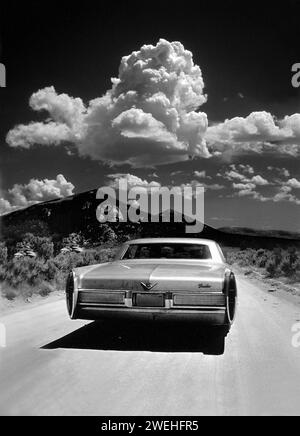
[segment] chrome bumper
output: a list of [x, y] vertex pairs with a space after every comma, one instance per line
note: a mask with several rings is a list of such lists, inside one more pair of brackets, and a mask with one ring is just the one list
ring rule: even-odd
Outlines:
[[77, 309], [74, 315], [74, 319], [94, 320], [107, 319], [147, 320], [152, 321], [160, 320], [161, 321], [185, 321], [196, 322], [200, 324], [221, 326], [226, 324], [226, 308], [205, 308], [196, 310], [155, 308], [111, 308], [95, 306], [84, 306], [80, 305]]
[[[162, 307], [157, 300], [157, 294], [153, 294], [154, 300], [158, 305], [157, 307], [150, 307], [142, 304], [143, 302], [135, 300], [135, 294], [130, 291], [107, 291], [103, 290], [99, 291], [78, 289], [75, 288], [72, 313], [70, 314], [72, 319], [96, 320], [107, 319], [113, 319], [161, 321], [187, 321], [196, 322], [200, 324], [215, 326], [222, 326], [227, 324], [227, 312], [224, 294], [220, 293], [203, 293], [192, 296], [190, 293], [183, 294], [179, 292], [172, 293], [168, 292], [163, 295]], [[186, 295], [191, 303], [187, 307]], [[150, 294], [144, 294], [147, 298]], [[201, 297], [201, 307], [200, 303], [199, 296]]]

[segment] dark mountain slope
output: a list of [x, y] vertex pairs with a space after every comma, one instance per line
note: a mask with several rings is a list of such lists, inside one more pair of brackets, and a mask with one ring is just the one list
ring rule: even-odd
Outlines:
[[[31, 232], [32, 222], [39, 222], [43, 224], [48, 228], [51, 235], [55, 235], [59, 237], [63, 237], [75, 232], [81, 232], [96, 243], [103, 228], [96, 219], [96, 210], [100, 202], [96, 197], [96, 190], [86, 192], [63, 199], [56, 200], [38, 204], [23, 210], [22, 209], [2, 217], [0, 222], [2, 231], [2, 237], [8, 234], [9, 230], [13, 229], [17, 226], [22, 226], [24, 233]], [[149, 236], [153, 237], [157, 236], [175, 236], [200, 237], [212, 239], [217, 241], [224, 246], [233, 246], [245, 248], [251, 247], [256, 248], [272, 248], [279, 246], [286, 248], [292, 245], [300, 246], [300, 239], [294, 234], [286, 232], [281, 234], [277, 233], [264, 231], [262, 232], [251, 229], [246, 229], [226, 228], [217, 230], [209, 226], [205, 225], [202, 232], [196, 235], [190, 235], [185, 233], [185, 224], [172, 222], [172, 218], [170, 223], [110, 223], [109, 226], [114, 229], [117, 235], [121, 234], [129, 237], [144, 236]]]

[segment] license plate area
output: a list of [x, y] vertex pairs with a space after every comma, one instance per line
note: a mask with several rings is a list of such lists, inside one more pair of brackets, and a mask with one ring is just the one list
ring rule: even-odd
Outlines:
[[138, 293], [133, 295], [133, 306], [136, 307], [150, 307], [148, 308], [155, 307], [165, 307], [165, 301], [164, 294], [156, 294], [146, 293], [148, 294], [142, 293]]

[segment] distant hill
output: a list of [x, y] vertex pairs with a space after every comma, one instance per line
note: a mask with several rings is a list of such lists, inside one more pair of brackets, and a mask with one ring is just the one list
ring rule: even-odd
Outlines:
[[[102, 228], [96, 217], [96, 210], [101, 202], [96, 199], [96, 190], [86, 192], [63, 199], [50, 201], [32, 206], [26, 209], [13, 212], [0, 218], [0, 223], [3, 235], [11, 234], [18, 226], [24, 229], [24, 233], [32, 231], [32, 222], [39, 222], [46, 226], [49, 230], [50, 235], [55, 235], [59, 238], [73, 233], [81, 232], [96, 243]], [[242, 228], [229, 228], [215, 229], [205, 224], [202, 233], [194, 235], [185, 234], [185, 223], [176, 223], [171, 219], [171, 223], [108, 223], [117, 235], [121, 234], [130, 237], [142, 237], [147, 236], [156, 237], [163, 236], [168, 237], [185, 236], [189, 237], [193, 236], [217, 240], [221, 245], [246, 248], [250, 247], [257, 248], [274, 248], [275, 246], [288, 247], [292, 245], [300, 246], [300, 239], [299, 234], [279, 231], [264, 231]]]
[[248, 235], [253, 236], [266, 237], [279, 238], [290, 239], [294, 240], [300, 239], [300, 233], [296, 232], [292, 232], [281, 230], [264, 230], [256, 229], [241, 227], [223, 227], [218, 229], [219, 231], [231, 234]]

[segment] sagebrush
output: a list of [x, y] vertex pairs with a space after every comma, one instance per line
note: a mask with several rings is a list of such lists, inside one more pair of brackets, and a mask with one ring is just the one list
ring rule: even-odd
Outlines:
[[25, 256], [17, 258], [12, 254], [8, 257], [8, 251], [6, 246], [2, 242], [0, 245], [0, 272], [1, 294], [6, 298], [11, 300], [20, 295], [27, 298], [34, 294], [45, 296], [56, 290], [60, 290], [64, 288], [67, 275], [73, 268], [108, 262], [112, 260], [117, 250], [117, 246], [86, 248], [82, 253], [71, 252], [63, 254], [59, 251], [55, 255], [53, 242], [47, 237], [42, 238], [27, 234], [22, 241], [15, 244], [15, 251], [22, 251], [25, 247], [29, 247], [36, 253], [36, 257], [32, 258]]
[[300, 252], [294, 247], [289, 248], [291, 249], [286, 250], [279, 248], [275, 248], [272, 250], [261, 249], [257, 250], [252, 249], [238, 250], [227, 250], [227, 261], [231, 264], [237, 264], [243, 267], [255, 267], [263, 269], [268, 277], [273, 278], [285, 277], [292, 282], [300, 282]]

